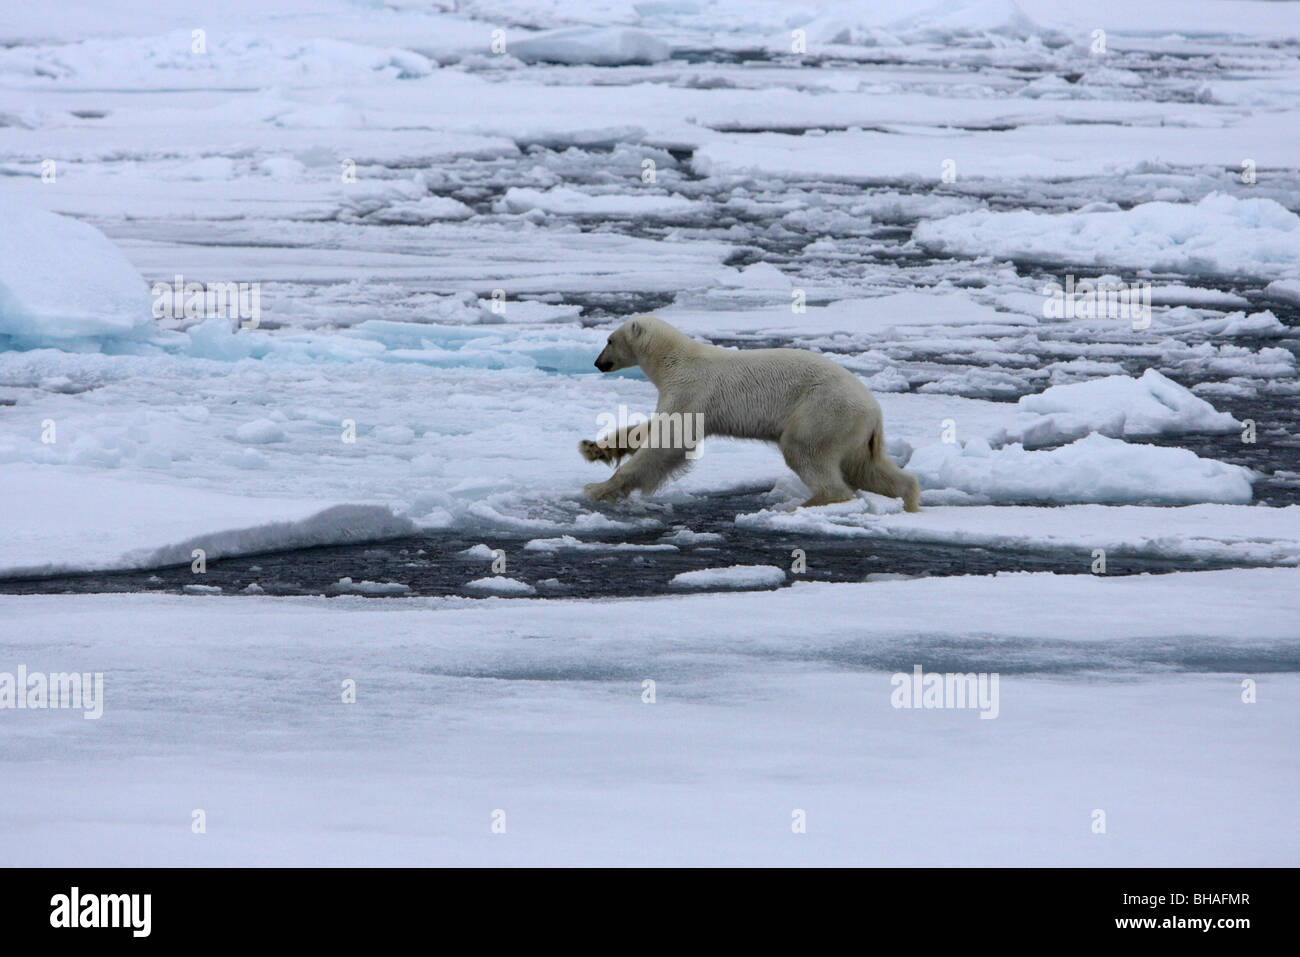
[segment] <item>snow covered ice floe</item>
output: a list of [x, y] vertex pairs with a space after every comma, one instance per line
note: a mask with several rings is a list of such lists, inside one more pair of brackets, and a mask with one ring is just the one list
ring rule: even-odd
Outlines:
[[[1300, 719], [1297, 570], [1259, 569], [1112, 578], [1034, 574], [795, 586], [771, 591], [622, 600], [613, 605], [566, 600], [402, 599], [400, 603], [249, 597], [213, 603], [182, 595], [0, 596], [0, 654], [71, 672], [91, 661], [105, 674], [105, 716], [92, 723], [69, 711], [0, 724], [7, 784], [0, 792], [0, 821], [21, 821], [24, 840], [10, 842], [10, 864], [145, 866], [293, 864], [585, 864], [621, 860], [640, 863], [1031, 865], [1285, 865], [1296, 854], [1294, 728]], [[934, 660], [962, 672], [1000, 672], [999, 719], [984, 722], [971, 710], [906, 711], [891, 707], [891, 675]], [[197, 778], [204, 782], [204, 808], [223, 823], [219, 842], [195, 841], [187, 828], [141, 822], [170, 820]], [[485, 839], [484, 791], [503, 794], [512, 813], [510, 841]], [[338, 718], [339, 675], [365, 675], [346, 722]], [[1086, 825], [1094, 804], [1125, 825], [1102, 843]], [[807, 839], [789, 840], [790, 807], [809, 808]], [[1241, 676], [1257, 675], [1261, 705], [1241, 706]], [[230, 695], [250, 681], [276, 683], [278, 694]], [[953, 792], [952, 780], [980, 780], [982, 800]], [[645, 677], [657, 682], [653, 721], [641, 702]], [[637, 628], [611, 627], [611, 614]]]
[[[1300, 591], [1295, 567], [1189, 573], [1200, 564], [1300, 565], [1300, 506], [1240, 505], [1257, 465], [1256, 501], [1295, 501], [1296, 245], [1299, 5], [1197, 0], [1093, 9], [1047, 1], [614, 0], [577, 8], [517, 0], [465, 4], [235, 1], [195, 56], [190, 33], [211, 11], [182, 0], [153, 36], [129, 8], [75, 1], [68, 17], [28, 3], [0, 8], [0, 201], [59, 214], [9, 238], [0, 274], [23, 294], [0, 334], [0, 575], [176, 563], [184, 594], [0, 596], [0, 656], [60, 670], [103, 669], [109, 702], [102, 720], [0, 721], [0, 834], [13, 864], [609, 864], [644, 864], [1285, 865], [1297, 859], [1295, 729], [1300, 718]], [[573, 446], [619, 406], [651, 411], [656, 391], [636, 372], [597, 377], [590, 363], [616, 321], [648, 311], [724, 345], [793, 345], [827, 353], [878, 391], [890, 454], [935, 482], [919, 514], [872, 495], [814, 510], [776, 448], [711, 440], [694, 469], [652, 497], [596, 508], [580, 492], [608, 470], [581, 461]], [[829, 537], [859, 555], [1039, 551], [1078, 575], [1019, 574], [813, 584], [785, 572], [795, 538], [812, 566]], [[351, 543], [374, 570], [322, 574], [319, 597], [268, 598], [290, 553], [219, 589], [187, 574], [192, 557]], [[147, 283], [192, 278], [261, 282], [265, 324], [233, 333], [225, 320], [153, 325]], [[920, 664], [1002, 674], [1000, 718], [890, 707], [891, 674]], [[1152, 326], [1043, 316], [1045, 280], [1101, 271], [1152, 284]], [[663, 598], [583, 600], [578, 566], [689, 562], [705, 576]], [[410, 598], [417, 570], [364, 544], [388, 536], [426, 536], [421, 565], [445, 561], [473, 598]], [[216, 830], [203, 842], [173, 823], [199, 779]], [[68, 314], [82, 266], [116, 292]], [[512, 811], [509, 841], [485, 837], [484, 794]], [[1106, 807], [1113, 828], [1103, 841], [1086, 828], [1087, 808]], [[358, 675], [357, 704], [335, 708], [340, 675]], [[790, 807], [809, 809], [809, 833], [789, 840]], [[1240, 704], [1243, 678], [1259, 682], [1259, 705]], [[1249, 418], [1260, 428], [1255, 446], [1236, 439]], [[645, 679], [657, 682], [657, 707], [641, 704]], [[490, 574], [503, 546], [514, 577]], [[1100, 547], [1113, 574], [1088, 575]], [[1088, 49], [1100, 25], [1110, 52]]]
[[533, 595], [535, 591], [534, 587], [524, 582], [503, 576], [489, 576], [470, 581], [463, 586], [466, 590], [472, 592], [490, 596], [512, 597]]
[[524, 549], [530, 551], [554, 552], [561, 551], [608, 552], [644, 551], [677, 551], [678, 545], [670, 543], [587, 542], [570, 535], [530, 540], [524, 544]]
[[788, 581], [785, 570], [776, 566], [756, 565], [736, 565], [723, 567], [696, 570], [677, 574], [669, 581], [669, 587], [676, 589], [714, 589], [737, 590], [760, 589], [778, 587]]
[[411, 535], [416, 526], [383, 506], [335, 505], [308, 497], [292, 498], [216, 490], [89, 470], [9, 463], [4, 465], [6, 506], [0, 545], [0, 577], [30, 577], [98, 570], [145, 568], [192, 563], [196, 548], [208, 559], [322, 545], [343, 545]]
[[1081, 382], [1052, 386], [1040, 393], [1020, 397], [1018, 404], [1022, 410], [1047, 416], [1049, 421], [1038, 428], [1050, 428], [1066, 435], [1084, 425], [1090, 430], [1101, 431], [1110, 436], [1150, 436], [1168, 433], [1206, 432], [1234, 432], [1242, 426], [1231, 414], [1217, 411], [1210, 403], [1153, 369], [1148, 369], [1137, 379], [1127, 376], [1108, 376]]
[[329, 589], [333, 593], [349, 595], [384, 596], [399, 596], [409, 594], [411, 588], [403, 583], [393, 582], [355, 581], [349, 577], [343, 577]]
[[1129, 210], [1049, 214], [1026, 210], [1004, 212], [974, 211], [920, 224], [913, 235], [919, 245], [936, 252], [990, 255], [999, 258], [1104, 265], [1196, 275], [1300, 278], [1300, 216], [1273, 200], [1215, 193], [1194, 204], [1159, 202], [1144, 203]]
[[967, 545], [990, 548], [1078, 553], [1082, 570], [1090, 564], [1095, 547], [1145, 558], [1179, 561], [1211, 560], [1248, 565], [1300, 565], [1300, 505], [1275, 508], [1203, 504], [1175, 507], [1135, 505], [1122, 506], [1084, 505], [1002, 507], [998, 506], [930, 506], [915, 514], [902, 513], [900, 509], [879, 509], [872, 502], [862, 500], [814, 509], [771, 508], [738, 515], [734, 521], [742, 527], [809, 536], [879, 538], [927, 544]]
[[1200, 457], [1186, 449], [1134, 444], [1095, 433], [1056, 449], [1029, 451], [1017, 443], [993, 450], [986, 441], [976, 438], [960, 444], [937, 443], [918, 448], [906, 466], [920, 481], [923, 489], [942, 490], [923, 493], [922, 502], [952, 500], [982, 503], [1141, 503], [1186, 504], [1208, 502], [1243, 504], [1252, 500], [1252, 470]]
[[525, 35], [520, 39], [509, 39], [507, 49], [509, 54], [526, 62], [543, 62], [605, 66], [655, 63], [668, 59], [671, 54], [670, 46], [652, 33], [642, 30], [619, 27], [572, 27], [562, 29]]
[[[380, 12], [327, 2], [285, 38], [243, 9], [248, 28], [211, 36], [213, 56], [194, 58], [186, 35], [139, 37], [129, 19], [0, 50], [0, 77], [21, 103], [2, 114], [0, 203], [45, 204], [99, 227], [58, 220], [98, 237], [79, 262], [115, 262], [113, 283], [126, 290], [172, 274], [261, 280], [274, 306], [272, 328], [234, 333], [219, 319], [161, 337], [141, 308], [83, 330], [25, 323], [19, 349], [0, 354], [0, 399], [16, 403], [0, 424], [0, 458], [8, 469], [74, 470], [95, 497], [99, 473], [115, 488], [136, 484], [173, 510], [202, 514], [210, 492], [233, 497], [198, 526], [190, 515], [143, 517], [115, 530], [78, 508], [68, 482], [47, 486], [48, 549], [23, 517], [6, 518], [15, 567], [107, 567], [205, 534], [301, 520], [334, 504], [382, 506], [422, 527], [490, 539], [497, 530], [550, 539], [620, 530], [666, 531], [674, 518], [643, 503], [601, 512], [580, 499], [595, 471], [567, 451], [610, 407], [652, 405], [654, 393], [634, 373], [596, 380], [589, 365], [614, 316], [652, 310], [700, 336], [796, 344], [830, 353], [880, 393], [891, 453], [952, 477], [935, 500], [1007, 501], [1015, 483], [974, 481], [974, 451], [1047, 470], [1039, 501], [1135, 500], [1139, 482], [1086, 490], [1066, 451], [1042, 449], [1097, 433], [1119, 439], [1230, 432], [1245, 397], [1295, 381], [1287, 292], [1294, 214], [1282, 207], [1293, 181], [1273, 157], [1291, 107], [1289, 65], [1264, 44], [1240, 40], [1255, 59], [1252, 77], [1225, 76], [1193, 41], [1165, 34], [1181, 25], [1167, 9], [1129, 10], [1112, 25], [1127, 65], [1101, 68], [1081, 43], [1083, 18], [1039, 2], [844, 5], [662, 4], [623, 8], [617, 24], [521, 19], [494, 65], [484, 21], [408, 8]], [[1153, 328], [1145, 338], [1097, 324], [1044, 322], [1038, 279], [986, 261], [1014, 238], [1069, 263], [1094, 239], [1137, 269], [1187, 253], [1189, 273], [1159, 279]], [[755, 483], [797, 497], [784, 463], [769, 449], [710, 442], [704, 462], [659, 497], [665, 505]], [[1184, 458], [1196, 482], [1161, 481], [1155, 500], [1240, 501], [1242, 473], [1210, 462]], [[906, 233], [970, 229], [970, 251], [927, 262]], [[794, 26], [806, 27], [817, 70], [738, 56], [755, 45], [785, 58]], [[1277, 274], [1217, 288], [1200, 259], [1259, 262]], [[1216, 6], [1196, 3], [1196, 16], [1241, 36], [1290, 30], [1294, 12], [1274, 11], [1276, 27], [1226, 22]], [[1248, 192], [1222, 180], [1247, 144], [1268, 171]], [[80, 516], [96, 546], [73, 552], [58, 512]], [[1125, 463], [1164, 453], [1100, 442], [1106, 456]], [[99, 99], [93, 116], [69, 114], [64, 101], [71, 89]], [[935, 189], [936, 156], [957, 158], [959, 181]], [[39, 181], [36, 158], [62, 156], [57, 188]], [[1185, 56], [1186, 77], [1139, 67]], [[958, 453], [937, 440], [944, 419], [957, 422]], [[342, 419], [357, 421], [358, 447], [340, 447]], [[339, 156], [357, 162], [357, 183], [338, 183]], [[36, 424], [56, 420], [60, 441], [42, 444]], [[216, 127], [249, 150], [211, 146]], [[1024, 204], [1023, 223], [989, 207]], [[795, 289], [809, 294], [806, 313], [790, 312]], [[273, 79], [271, 89], [244, 88], [247, 75]], [[692, 62], [663, 60], [673, 47], [691, 50]], [[509, 300], [502, 314], [488, 297], [499, 287]], [[652, 156], [659, 182], [640, 179]]]
[[0, 201], [0, 348], [74, 348], [87, 341], [101, 347], [119, 339], [145, 339], [154, 328], [150, 316], [149, 286], [119, 248], [91, 225], [36, 208]]
[[535, 209], [552, 214], [597, 218], [623, 217], [678, 220], [703, 218], [706, 208], [684, 197], [657, 194], [629, 195], [625, 192], [594, 194], [559, 187], [544, 191], [512, 187], [501, 200], [503, 208], [515, 214]]

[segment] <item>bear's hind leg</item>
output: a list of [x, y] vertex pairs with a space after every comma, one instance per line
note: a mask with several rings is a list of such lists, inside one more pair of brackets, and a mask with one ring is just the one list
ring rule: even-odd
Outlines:
[[887, 497], [903, 499], [905, 511], [914, 512], [919, 510], [920, 487], [916, 478], [901, 469], [891, 461], [875, 462], [869, 460], [862, 477], [862, 489]]
[[871, 483], [868, 490], [887, 497], [903, 499], [905, 511], [914, 512], [919, 510], [920, 487], [916, 478], [904, 472], [892, 463], [888, 463], [885, 467], [878, 467], [870, 473]]
[[824, 452], [819, 452], [816, 445], [793, 438], [788, 434], [783, 435], [779, 444], [787, 465], [793, 470], [810, 490], [812, 494], [810, 498], [802, 503], [801, 507], [812, 507], [852, 500], [854, 490], [845, 482], [837, 462], [827, 462]]

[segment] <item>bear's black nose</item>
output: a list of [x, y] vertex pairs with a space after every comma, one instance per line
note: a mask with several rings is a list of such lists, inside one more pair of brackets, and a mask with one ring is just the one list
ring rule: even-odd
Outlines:
[[594, 364], [599, 371], [604, 372], [608, 370], [608, 364], [602, 364], [601, 360], [597, 359]]

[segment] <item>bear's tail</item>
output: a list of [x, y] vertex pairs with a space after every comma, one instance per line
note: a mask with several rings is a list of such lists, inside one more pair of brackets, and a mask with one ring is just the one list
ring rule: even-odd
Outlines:
[[889, 457], [886, 451], [882, 427], [876, 427], [865, 444], [849, 454], [842, 467], [845, 479], [852, 487], [891, 497], [902, 498], [907, 512], [919, 511], [920, 486], [916, 478], [898, 467]]

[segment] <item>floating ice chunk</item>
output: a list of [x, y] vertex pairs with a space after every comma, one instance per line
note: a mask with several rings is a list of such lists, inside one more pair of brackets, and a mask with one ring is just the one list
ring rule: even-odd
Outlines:
[[1051, 33], [1029, 18], [1014, 0], [944, 0], [915, 14], [886, 25], [888, 32], [900, 38], [913, 42], [919, 41], [942, 42], [956, 38], [991, 34], [1010, 38], [1023, 39]]
[[306, 175], [306, 166], [300, 161], [291, 157], [276, 156], [264, 159], [258, 164], [258, 168], [272, 179], [283, 181], [295, 181], [300, 180]]
[[67, 376], [60, 375], [46, 378], [40, 381], [38, 387], [44, 391], [68, 394], [75, 394], [85, 390]]
[[224, 361], [232, 361], [253, 357], [260, 358], [273, 350], [273, 344], [268, 336], [261, 332], [253, 333], [243, 330], [235, 334], [230, 320], [216, 317], [205, 320], [185, 331], [188, 341], [186, 350], [191, 356]]
[[1093, 67], [1085, 72], [1077, 83], [1086, 86], [1104, 86], [1139, 87], [1144, 85], [1147, 81], [1141, 74], [1131, 70], [1103, 67]]
[[1121, 374], [1079, 382], [1053, 386], [1040, 393], [1021, 397], [1018, 403], [1021, 410], [1043, 414], [1063, 413], [1071, 417], [1076, 426], [1117, 436], [1148, 436], [1174, 432], [1231, 432], [1240, 428], [1240, 423], [1229, 413], [1217, 411], [1210, 403], [1153, 369], [1147, 369], [1138, 380]]
[[839, 302], [827, 307], [833, 311], [860, 311], [878, 329], [900, 326], [1029, 325], [1035, 324], [1035, 317], [1011, 312], [1002, 312], [976, 302], [963, 292], [915, 292], [909, 291], [872, 299]]
[[473, 209], [452, 197], [426, 196], [417, 200], [398, 202], [379, 208], [364, 216], [365, 222], [386, 225], [425, 225], [436, 221], [468, 219], [474, 215]]
[[176, 407], [176, 411], [179, 416], [187, 421], [197, 423], [204, 423], [210, 420], [211, 414], [208, 407], [201, 405], [184, 405]]
[[1193, 287], [1180, 283], [1153, 285], [1151, 292], [1151, 305], [1180, 305], [1215, 308], [1243, 308], [1249, 305], [1249, 300], [1235, 294], [1212, 288]]
[[546, 552], [569, 551], [676, 551], [678, 546], [671, 544], [643, 544], [623, 542], [618, 543], [596, 542], [586, 542], [569, 535], [564, 535], [559, 537], [529, 540], [524, 546], [525, 550]]
[[192, 36], [189, 27], [166, 34], [137, 37], [112, 36], [21, 48], [17, 63], [10, 57], [0, 59], [0, 68], [56, 81], [75, 80], [85, 88], [135, 88], [148, 89], [203, 88], [241, 83], [255, 76], [266, 88], [282, 83], [301, 83], [308, 78], [340, 88], [344, 85], [425, 77], [437, 69], [437, 62], [408, 49], [372, 46], [326, 37], [309, 39], [273, 38], [265, 31], [246, 33], [215, 30], [207, 40], [207, 55], [197, 57], [191, 53]]
[[110, 240], [88, 224], [39, 209], [5, 202], [0, 204], [0, 348], [94, 348], [84, 342], [116, 338], [143, 338], [153, 331], [149, 288], [142, 276]]
[[[1129, 443], [1094, 433], [1069, 445], [1046, 451], [1026, 451], [1019, 443], [992, 450], [984, 440], [974, 440], [963, 446], [941, 443], [918, 448], [906, 465], [926, 489], [957, 490], [975, 501], [997, 503], [1152, 503], [1169, 504], [1222, 503], [1243, 504], [1252, 500], [1251, 471], [1245, 468], [1199, 457], [1189, 450]], [[952, 497], [929, 495], [931, 501]]]
[[227, 454], [222, 457], [223, 463], [244, 470], [258, 470], [265, 469], [270, 466], [270, 462], [264, 454], [252, 448], [245, 448], [239, 452]]
[[1189, 372], [1208, 373], [1215, 375], [1290, 378], [1295, 376], [1296, 356], [1287, 349], [1278, 347], [1269, 347], [1256, 350], [1235, 345], [1205, 342], [1189, 350], [1190, 356], [1178, 364]]
[[1300, 304], [1300, 280], [1285, 280], [1281, 279], [1270, 282], [1264, 290], [1266, 295], [1273, 299], [1287, 302]]
[[208, 562], [218, 558], [327, 545], [339, 545], [381, 541], [414, 534], [415, 526], [410, 520], [396, 515], [387, 507], [376, 505], [337, 505], [298, 521], [275, 522], [244, 528], [201, 535], [176, 544], [154, 549], [142, 549], [124, 555], [114, 566], [124, 568], [152, 568], [191, 563], [194, 549], [203, 549]]
[[377, 428], [373, 431], [372, 435], [376, 440], [387, 444], [400, 445], [408, 445], [414, 442], [415, 432], [410, 428], [402, 424]]
[[505, 211], [517, 213], [538, 209], [551, 214], [594, 217], [621, 216], [652, 218], [676, 218], [700, 212], [702, 208], [698, 203], [680, 196], [659, 194], [631, 195], [624, 193], [593, 194], [566, 187], [558, 187], [545, 191], [516, 187], [511, 187], [501, 200]]
[[921, 385], [917, 391], [923, 393], [949, 394], [992, 399], [1010, 399], [1021, 395], [1030, 385], [1031, 375], [1026, 373], [1013, 373], [1004, 370], [973, 368], [959, 373], [945, 375], [936, 380]]
[[1224, 336], [1269, 338], [1286, 335], [1287, 327], [1281, 323], [1271, 311], [1266, 310], [1248, 315], [1242, 311], [1235, 312], [1217, 319], [1208, 320], [1202, 324], [1202, 328], [1211, 334]]
[[780, 567], [759, 565], [738, 565], [734, 566], [698, 570], [675, 575], [669, 582], [670, 587], [682, 589], [752, 589], [777, 588], [786, 582], [786, 571]]
[[661, 537], [661, 541], [679, 546], [688, 545], [712, 544], [724, 541], [724, 536], [718, 533], [698, 532], [686, 528], [682, 528]]
[[543, 62], [605, 66], [658, 63], [670, 58], [671, 52], [669, 45], [646, 31], [619, 27], [573, 27], [528, 35], [522, 39], [514, 39], [509, 42], [508, 53], [527, 63]]
[[491, 576], [470, 581], [463, 587], [470, 591], [489, 595], [506, 596], [522, 596], [535, 594], [535, 589], [526, 583], [518, 580], [501, 576]]
[[345, 220], [386, 225], [423, 225], [442, 220], [461, 220], [473, 216], [473, 210], [454, 198], [430, 195], [426, 177], [421, 173], [408, 180], [401, 180], [351, 184], [342, 188], [340, 216]]
[[735, 273], [729, 273], [722, 282], [726, 285], [758, 290], [775, 290], [788, 291], [792, 285], [791, 280], [775, 266], [764, 262], [758, 262]]
[[329, 587], [331, 591], [341, 594], [355, 594], [377, 596], [407, 595], [412, 589], [403, 583], [391, 582], [380, 583], [366, 580], [356, 581], [349, 577], [344, 577]]
[[495, 550], [485, 544], [481, 543], [456, 553], [458, 556], [469, 559], [493, 560], [496, 556]]
[[1055, 36], [1054, 31], [1045, 30], [1027, 16], [1013, 0], [944, 0], [903, 19], [893, 18], [897, 8], [894, 4], [845, 4], [804, 24], [809, 38], [818, 44], [864, 45], [868, 46], [922, 43], [945, 43], [958, 38], [981, 38], [990, 34], [1009, 39], [1024, 40], [1037, 36]]
[[285, 435], [279, 424], [269, 419], [261, 418], [237, 427], [235, 435], [238, 441], [248, 444], [266, 444], [284, 441]]
[[[875, 336], [891, 334], [891, 330], [911, 331], [908, 327], [979, 327], [1033, 326], [1038, 321], [1034, 316], [1001, 311], [977, 302], [964, 292], [905, 292], [869, 298], [841, 299], [822, 306], [808, 306], [804, 313], [791, 317], [787, 284], [783, 306], [773, 308], [726, 311], [663, 310], [660, 314], [683, 330], [708, 334], [727, 332], [771, 332], [785, 337], [793, 333], [802, 336], [845, 334]], [[735, 274], [728, 271], [727, 278], [719, 281], [734, 281]]]
[[970, 545], [1017, 550], [1074, 550], [1086, 569], [1092, 549], [1120, 550], [1153, 557], [1221, 561], [1236, 564], [1300, 564], [1300, 505], [1277, 508], [1248, 505], [1204, 504], [1181, 506], [1075, 504], [1008, 508], [998, 505], [923, 508], [920, 512], [876, 515], [864, 510], [818, 508], [789, 511], [770, 509], [735, 516], [737, 527], [804, 536], [883, 538], [895, 541]]
[[1247, 378], [1237, 377], [1222, 381], [1200, 383], [1192, 388], [1198, 396], [1208, 396], [1222, 398], [1253, 398], [1259, 394], [1259, 387], [1257, 381]]
[[1007, 212], [978, 211], [920, 223], [914, 232], [915, 241], [930, 252], [1111, 265], [1197, 275], [1223, 275], [1300, 277], [1300, 216], [1268, 198], [1239, 199], [1225, 193], [1212, 193], [1196, 204], [1149, 202], [1121, 211], [1050, 214], [1026, 210]]
[[217, 595], [222, 593], [222, 587], [213, 585], [189, 584], [182, 587], [182, 591], [186, 594], [203, 595]]
[[522, 323], [534, 323], [543, 324], [577, 320], [585, 308], [581, 305], [556, 304], [529, 300], [514, 300], [507, 302], [501, 312], [492, 311], [495, 304], [492, 300], [477, 300], [479, 308], [478, 322], [483, 324]]
[[872, 392], [883, 392], [896, 393], [909, 391], [910, 383], [907, 377], [894, 367], [889, 367], [863, 380]]

